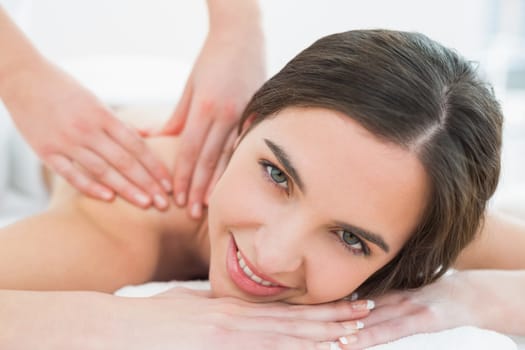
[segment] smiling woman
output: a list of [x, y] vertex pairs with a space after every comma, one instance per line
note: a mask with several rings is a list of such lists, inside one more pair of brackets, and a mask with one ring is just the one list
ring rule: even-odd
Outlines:
[[[283, 300], [293, 303], [309, 304], [327, 302], [343, 298], [355, 290], [373, 273], [383, 266], [397, 254], [418, 224], [428, 200], [428, 181], [423, 167], [413, 152], [380, 141], [357, 123], [340, 112], [314, 107], [308, 108], [286, 108], [251, 130], [239, 144], [228, 166], [210, 198], [209, 223], [211, 249], [210, 280], [214, 292], [221, 296], [232, 295], [247, 299], [261, 301]], [[254, 275], [278, 285], [259, 287], [260, 283], [250, 283]], [[237, 263], [236, 253], [240, 255], [252, 273], [244, 274]], [[226, 270], [223, 261], [231, 261]], [[264, 298], [252, 298], [261, 294]]]
[[[86, 324], [95, 327], [97, 343], [140, 349], [144, 339], [158, 339], [160, 348], [206, 348], [210, 346], [291, 349], [328, 349], [332, 340], [355, 333], [363, 324], [354, 320], [369, 314], [370, 301], [339, 301], [357, 290], [360, 296], [377, 295], [390, 290], [423, 287], [443, 274], [482, 228], [486, 203], [496, 188], [499, 172], [502, 114], [491, 91], [462, 57], [420, 34], [378, 30], [344, 32], [323, 38], [301, 53], [258, 90], [246, 108], [233, 154], [210, 197], [208, 211], [203, 220], [193, 220], [175, 206], [163, 211], [138, 209], [117, 198], [112, 204], [89, 199], [58, 182], [49, 211], [5, 228], [0, 235], [0, 289], [115, 291], [121, 286], [155, 280], [210, 278], [212, 295], [179, 291], [144, 301], [123, 301], [119, 298], [88, 294], [53, 299], [53, 310], [79, 301], [90, 307], [69, 316], [70, 334], [82, 334]], [[0, 298], [13, 301], [3, 314], [20, 321], [29, 302], [36, 311], [48, 302], [49, 294], [27, 294], [22, 291], [1, 291]], [[148, 144], [163, 160], [170, 160], [177, 155], [177, 139], [149, 139]], [[8, 334], [6, 344], [19, 340], [26, 332], [22, 327]], [[61, 334], [62, 329], [47, 329], [40, 326], [33, 329]], [[324, 305], [287, 307], [279, 303]], [[55, 348], [66, 342], [57, 335]], [[98, 316], [96, 310], [103, 310], [107, 317]], [[464, 259], [464, 268], [474, 264]]]
[[[310, 196], [292, 195], [288, 202], [293, 204], [293, 215], [302, 215], [301, 222], [323, 211], [318, 207], [306, 216], [303, 212], [305, 202], [326, 207], [326, 221], [353, 218], [348, 223], [363, 228], [362, 232], [378, 232], [385, 242], [392, 241], [392, 249], [368, 272], [372, 275], [359, 288], [360, 294], [381, 293], [393, 288], [400, 289], [420, 287], [433, 281], [449, 268], [459, 253], [474, 237], [481, 224], [486, 203], [495, 190], [499, 178], [502, 114], [490, 88], [479, 78], [471, 65], [454, 52], [419, 34], [374, 30], [368, 31], [352, 31], [323, 38], [299, 54], [257, 92], [244, 112], [244, 120], [251, 120], [252, 127], [271, 116], [275, 124], [290, 107], [302, 107], [286, 130], [283, 140], [294, 139], [299, 146], [293, 153], [311, 167], [310, 172], [317, 174], [316, 183], [325, 184], [325, 188]], [[319, 123], [313, 125], [306, 110], [323, 108], [318, 113]], [[332, 121], [336, 111], [348, 123]], [[286, 216], [266, 220], [282, 224]], [[351, 234], [361, 239], [366, 238], [354, 229]], [[377, 254], [372, 254], [366, 261], [371, 262], [378, 258]]]

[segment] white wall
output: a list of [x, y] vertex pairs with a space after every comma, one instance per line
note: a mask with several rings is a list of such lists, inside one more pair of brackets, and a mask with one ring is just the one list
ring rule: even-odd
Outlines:
[[[30, 29], [31, 36], [48, 55], [58, 58], [97, 53], [153, 54], [179, 57], [191, 61], [196, 55], [207, 30], [207, 14], [204, 0], [44, 0], [32, 2], [32, 25]], [[485, 43], [486, 35], [485, 18], [489, 10], [486, 0], [451, 0], [429, 1], [407, 0], [261, 0], [264, 19], [264, 26], [267, 37], [269, 71], [274, 72], [296, 53], [314, 40], [325, 34], [357, 28], [371, 28], [378, 27], [420, 31], [447, 45], [455, 47], [465, 54], [476, 56]]]

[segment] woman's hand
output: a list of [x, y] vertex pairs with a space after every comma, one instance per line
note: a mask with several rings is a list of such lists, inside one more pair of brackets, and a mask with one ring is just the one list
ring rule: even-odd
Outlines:
[[490, 329], [505, 333], [514, 333], [519, 334], [525, 332], [519, 325], [524, 325], [525, 303], [521, 296], [525, 283], [525, 275], [523, 271], [473, 270], [457, 272], [443, 277], [434, 283], [414, 291], [394, 291], [375, 299], [376, 307], [368, 316], [361, 320], [364, 324], [364, 329], [357, 334], [354, 343], [344, 349], [361, 349], [395, 340], [399, 338], [418, 333], [439, 331], [460, 326], [468, 325]]
[[355, 333], [360, 324], [354, 319], [365, 317], [369, 312], [366, 301], [350, 302], [346, 301], [310, 306], [278, 303], [264, 304], [250, 303], [233, 298], [211, 298], [208, 292], [177, 288], [151, 298], [129, 298], [91, 292], [47, 292], [0, 290], [0, 348], [13, 349], [57, 349], [72, 348], [82, 350], [109, 349], [117, 350], [176, 349], [206, 350], [210, 349], [291, 350], [337, 350], [337, 339]]
[[[226, 165], [227, 161], [220, 161], [221, 156], [230, 152], [235, 136], [236, 127], [244, 107], [258, 87], [263, 83], [265, 76], [264, 52], [262, 33], [253, 19], [248, 26], [236, 25], [236, 21], [246, 22], [246, 18], [222, 25], [212, 26], [204, 45], [196, 61], [181, 98], [172, 116], [159, 133], [166, 135], [181, 135], [181, 146], [175, 163], [173, 184], [175, 200], [178, 206], [187, 205], [190, 215], [198, 219], [202, 214], [202, 207], [206, 203], [210, 190]], [[228, 21], [223, 17], [222, 22]]]
[[285, 350], [332, 349], [330, 343], [335, 342], [341, 337], [348, 336], [355, 333], [359, 326], [358, 322], [352, 320], [366, 316], [369, 312], [366, 301], [352, 302], [345, 301], [320, 305], [290, 305], [282, 303], [260, 304], [246, 302], [235, 298], [210, 298], [210, 292], [197, 291], [181, 288], [176, 288], [157, 296], [143, 299], [123, 298], [115, 314], [121, 320], [118, 332], [111, 335], [113, 339], [120, 338], [119, 343], [107, 348], [118, 349], [212, 349], [281, 349]]
[[148, 207], [153, 203], [158, 209], [165, 209], [168, 205], [167, 192], [171, 191], [171, 177], [164, 165], [156, 159], [137, 132], [120, 121], [99, 100], [63, 71], [40, 57], [36, 57], [9, 74], [2, 82], [1, 96], [18, 128], [28, 142], [47, 166], [62, 176], [76, 188], [87, 195], [104, 200], [111, 200], [115, 192], [131, 203], [144, 208]]

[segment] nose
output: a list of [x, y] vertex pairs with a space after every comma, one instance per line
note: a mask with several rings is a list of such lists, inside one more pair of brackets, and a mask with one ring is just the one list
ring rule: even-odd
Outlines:
[[303, 263], [304, 259], [305, 238], [306, 236], [305, 225], [301, 225], [299, 222], [288, 219], [284, 222], [276, 219], [275, 224], [261, 226], [257, 231], [254, 238], [255, 260], [256, 266], [262, 272], [268, 275], [275, 275], [281, 273], [287, 273], [299, 270]]

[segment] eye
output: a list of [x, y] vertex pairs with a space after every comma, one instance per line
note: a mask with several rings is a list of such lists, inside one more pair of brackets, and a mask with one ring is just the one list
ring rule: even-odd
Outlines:
[[267, 176], [271, 182], [280, 187], [286, 190], [288, 190], [288, 178], [286, 174], [280, 169], [272, 164], [266, 161], [261, 161], [261, 165], [262, 165]]
[[349, 231], [343, 230], [337, 230], [336, 232], [344, 246], [348, 249], [353, 253], [357, 255], [369, 255], [369, 250], [368, 246], [364, 243], [362, 239], [355, 234]]

